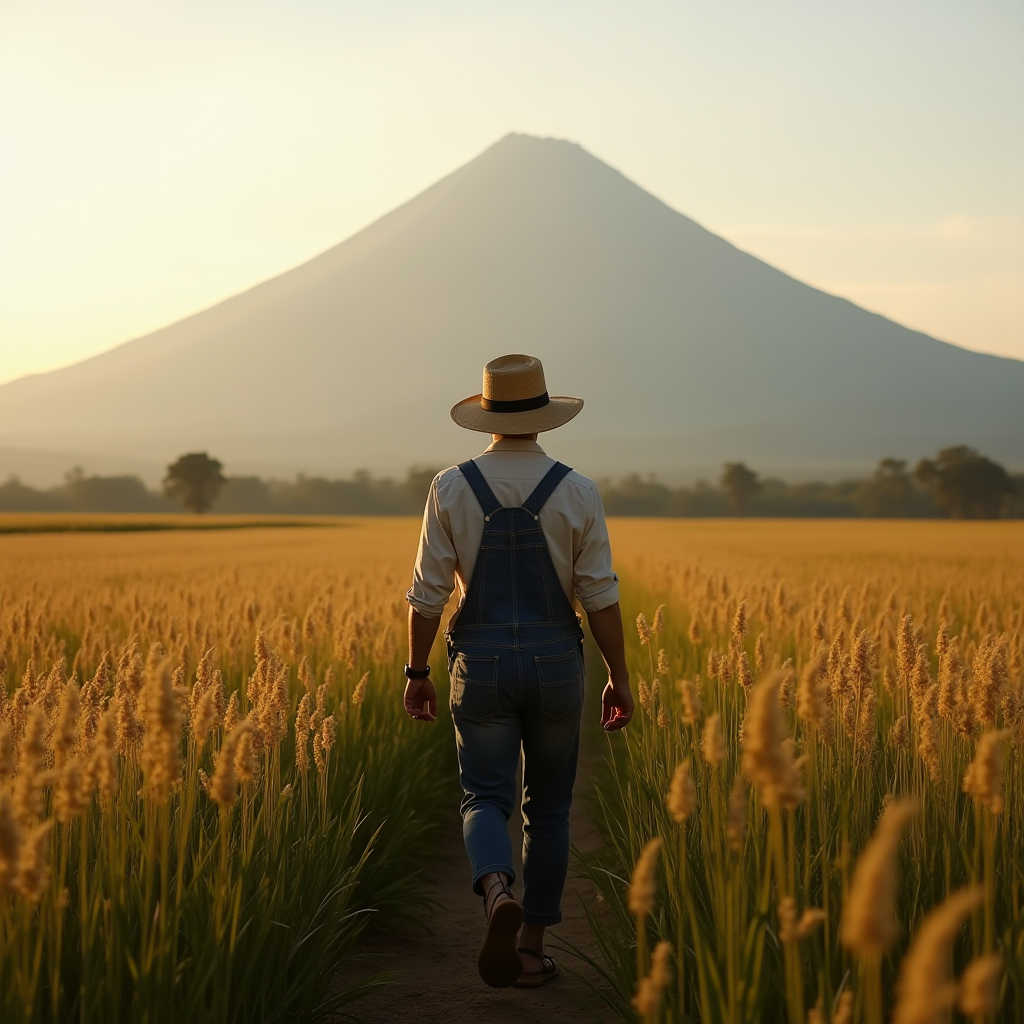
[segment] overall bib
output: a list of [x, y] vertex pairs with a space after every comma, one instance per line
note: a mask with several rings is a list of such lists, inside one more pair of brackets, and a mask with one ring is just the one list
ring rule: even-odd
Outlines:
[[560, 902], [568, 865], [570, 808], [577, 764], [584, 683], [581, 623], [557, 576], [540, 523], [540, 510], [570, 469], [556, 462], [520, 508], [502, 508], [473, 460], [458, 466], [484, 511], [484, 529], [476, 564], [461, 608], [447, 634], [451, 705], [458, 748], [465, 843], [477, 893], [481, 877], [495, 871], [515, 877], [507, 822], [514, 807], [518, 759], [523, 755], [523, 910], [526, 923], [548, 926], [561, 921]]

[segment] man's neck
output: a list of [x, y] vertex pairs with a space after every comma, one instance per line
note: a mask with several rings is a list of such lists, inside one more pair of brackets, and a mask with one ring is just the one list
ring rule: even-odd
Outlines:
[[495, 437], [485, 451], [490, 452], [519, 452], [544, 454], [544, 451], [536, 441], [525, 437], [511, 437], [507, 435], [500, 435]]

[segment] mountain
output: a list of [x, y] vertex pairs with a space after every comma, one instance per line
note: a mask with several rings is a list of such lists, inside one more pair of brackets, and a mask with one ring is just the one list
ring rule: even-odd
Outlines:
[[1024, 362], [969, 352], [908, 329], [793, 279], [700, 227], [574, 144], [512, 134], [407, 203], [313, 260], [194, 316], [65, 369], [20, 379], [0, 387], [0, 447], [88, 452], [163, 464], [186, 450], [208, 450], [223, 460], [229, 472], [346, 472], [360, 466], [395, 472], [415, 463], [446, 464], [480, 446], [448, 420], [448, 407], [479, 390], [481, 364], [504, 352], [527, 351], [544, 359], [551, 393], [582, 395], [587, 408], [549, 444], [560, 457], [594, 475], [653, 470], [675, 477], [737, 458], [778, 473], [867, 468], [885, 454], [913, 458], [952, 443], [968, 443], [1017, 467], [1024, 462]]

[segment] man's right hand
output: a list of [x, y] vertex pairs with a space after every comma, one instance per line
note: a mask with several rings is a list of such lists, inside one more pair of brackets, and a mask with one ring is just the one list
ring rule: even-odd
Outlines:
[[607, 731], [614, 731], [622, 728], [629, 724], [633, 715], [634, 703], [628, 682], [621, 684], [616, 684], [610, 678], [602, 694], [602, 705], [601, 726]]
[[404, 696], [404, 706], [406, 713], [416, 720], [434, 721], [436, 717], [436, 703], [437, 695], [433, 682], [428, 678], [407, 681]]

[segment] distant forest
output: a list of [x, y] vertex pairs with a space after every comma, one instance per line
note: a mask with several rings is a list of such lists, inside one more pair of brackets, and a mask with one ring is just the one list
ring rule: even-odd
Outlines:
[[[673, 488], [650, 476], [630, 475], [618, 481], [599, 480], [607, 515], [670, 517], [722, 517], [727, 516], [837, 518], [1024, 518], [1024, 475], [1016, 475], [965, 445], [941, 450], [934, 459], [921, 459], [912, 470], [904, 459], [884, 458], [870, 477], [833, 482], [789, 483], [761, 476], [743, 463], [726, 463], [716, 484], [705, 482]], [[412, 468], [400, 482], [361, 471], [344, 480], [300, 475], [291, 481], [245, 476], [222, 476], [220, 463], [202, 453], [191, 453], [169, 466], [162, 493], [151, 490], [136, 476], [97, 476], [74, 468], [60, 485], [43, 490], [27, 486], [14, 477], [0, 485], [0, 512], [179, 512], [188, 509], [215, 514], [420, 515], [435, 468]]]

